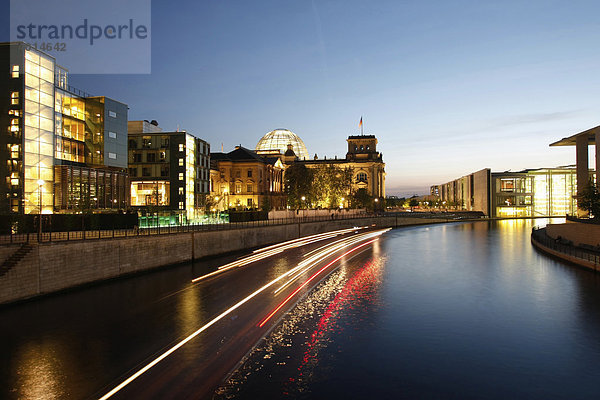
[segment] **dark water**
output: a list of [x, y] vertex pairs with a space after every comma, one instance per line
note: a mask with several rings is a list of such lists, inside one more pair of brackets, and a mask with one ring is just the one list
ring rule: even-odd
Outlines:
[[218, 392], [218, 398], [404, 398], [568, 399], [600, 399], [600, 278], [597, 274], [568, 265], [537, 252], [530, 244], [531, 227], [547, 221], [508, 221], [468, 223], [392, 230], [370, 250], [347, 262], [298, 305], [248, 357], [242, 366]]

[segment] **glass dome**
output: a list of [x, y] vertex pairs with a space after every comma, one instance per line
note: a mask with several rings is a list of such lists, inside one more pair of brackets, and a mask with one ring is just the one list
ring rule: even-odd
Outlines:
[[266, 134], [261, 138], [256, 146], [256, 151], [279, 150], [283, 155], [287, 150], [290, 143], [293, 147], [293, 151], [299, 159], [309, 159], [309, 155], [305, 145], [301, 138], [292, 132], [286, 129], [276, 129]]

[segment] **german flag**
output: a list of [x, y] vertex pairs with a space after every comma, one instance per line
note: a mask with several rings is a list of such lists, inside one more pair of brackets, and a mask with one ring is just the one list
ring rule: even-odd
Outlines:
[[362, 115], [359, 123], [359, 128], [361, 128], [363, 123]]

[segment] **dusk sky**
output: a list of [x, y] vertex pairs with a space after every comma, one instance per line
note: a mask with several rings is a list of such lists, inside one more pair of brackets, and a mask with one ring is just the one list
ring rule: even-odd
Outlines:
[[289, 128], [303, 139], [311, 156], [345, 156], [347, 135], [359, 133], [358, 123], [362, 115], [366, 134], [376, 134], [386, 165], [388, 195], [426, 194], [429, 187], [489, 166], [494, 172], [574, 164], [575, 148], [549, 148], [548, 143], [600, 124], [600, 3], [596, 1], [295, 1], [223, 1], [152, 1], [152, 73], [148, 75], [71, 75], [71, 84], [93, 94], [107, 96], [129, 104], [129, 120], [156, 119], [165, 130], [184, 129], [210, 142], [214, 151], [230, 150], [238, 143], [253, 149], [262, 135], [276, 128]]

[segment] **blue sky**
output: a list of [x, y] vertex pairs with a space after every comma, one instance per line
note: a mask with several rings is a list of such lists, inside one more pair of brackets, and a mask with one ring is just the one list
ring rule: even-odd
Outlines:
[[148, 75], [72, 75], [71, 84], [94, 94], [105, 95], [129, 104], [130, 119], [156, 119], [165, 129], [183, 128], [211, 142], [214, 151], [240, 144], [252, 148], [263, 134], [275, 128], [288, 128], [304, 139], [310, 154], [344, 156], [346, 136], [357, 133], [360, 116], [364, 118], [365, 133], [377, 135], [387, 168], [387, 194], [424, 194], [429, 187], [486, 167], [499, 171], [574, 164], [574, 148], [548, 148], [550, 142], [600, 124], [600, 20], [600, 3], [596, 1], [266, 1], [222, 1], [152, 1], [152, 73]]

